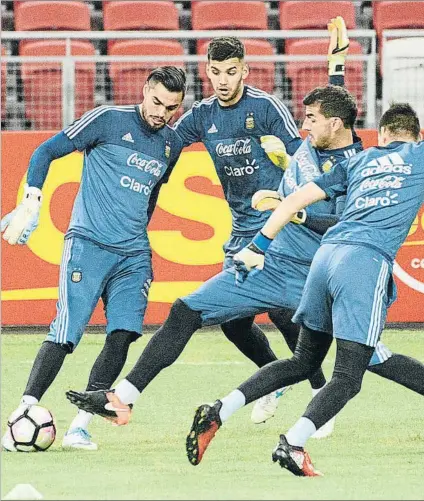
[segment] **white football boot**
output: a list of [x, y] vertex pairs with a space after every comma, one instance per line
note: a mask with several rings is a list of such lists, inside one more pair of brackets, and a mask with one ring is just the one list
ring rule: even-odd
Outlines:
[[[1, 445], [3, 449], [9, 452], [18, 452], [14, 445], [14, 441], [11, 435], [10, 430], [8, 426], [6, 431], [1, 440]], [[13, 421], [21, 415], [31, 404], [25, 404], [21, 403], [13, 413], [9, 416], [8, 421]]]
[[256, 424], [260, 424], [265, 422], [269, 419], [273, 417], [278, 407], [279, 402], [279, 398], [287, 392], [291, 387], [289, 386], [273, 392], [258, 399], [255, 403], [252, 410], [251, 417], [252, 422]]
[[3, 436], [1, 441], [1, 445], [4, 450], [10, 452], [17, 452], [17, 451], [14, 445], [14, 442], [11, 435], [9, 427], [8, 427], [6, 432]]
[[67, 449], [97, 450], [98, 448], [96, 443], [92, 442], [91, 436], [86, 429], [80, 428], [73, 428], [66, 433], [63, 438], [62, 443], [62, 448]]

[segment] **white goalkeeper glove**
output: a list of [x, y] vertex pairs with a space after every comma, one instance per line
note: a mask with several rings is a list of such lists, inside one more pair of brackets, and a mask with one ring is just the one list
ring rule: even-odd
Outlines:
[[42, 195], [41, 190], [35, 187], [30, 187], [25, 183], [24, 195], [20, 204], [10, 213], [5, 216], [1, 221], [1, 232], [4, 232], [3, 238], [11, 245], [20, 244], [26, 244], [31, 234], [38, 227], [39, 216], [42, 200]]
[[259, 211], [274, 210], [278, 206], [282, 199], [282, 198], [278, 192], [273, 190], [259, 190], [252, 196], [251, 207]]
[[331, 19], [327, 26], [330, 37], [330, 41], [328, 49], [328, 72], [329, 76], [338, 75], [344, 75], [345, 71], [345, 59], [347, 55], [349, 46], [349, 40], [345, 23], [343, 17], [339, 16]]
[[264, 150], [269, 158], [273, 163], [273, 164], [282, 169], [285, 170], [287, 169], [291, 157], [287, 154], [285, 146], [283, 142], [277, 137], [272, 135], [260, 136], [261, 146]]
[[256, 270], [260, 271], [263, 269], [265, 260], [265, 253], [272, 241], [272, 240], [267, 237], [259, 231], [250, 243], [240, 251], [234, 255], [233, 260], [236, 273], [235, 277], [236, 285], [242, 284], [246, 279], [249, 274]]

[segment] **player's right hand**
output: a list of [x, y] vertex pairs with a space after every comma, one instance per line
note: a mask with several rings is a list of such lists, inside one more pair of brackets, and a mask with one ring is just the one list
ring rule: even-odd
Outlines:
[[259, 211], [274, 210], [278, 206], [282, 199], [282, 197], [277, 191], [271, 190], [259, 190], [252, 196], [251, 207]]
[[284, 170], [288, 167], [290, 161], [290, 157], [287, 153], [284, 143], [281, 139], [273, 135], [260, 136], [261, 146], [264, 150], [271, 161], [278, 167]]
[[251, 243], [233, 256], [233, 262], [235, 267], [236, 275], [236, 285], [242, 284], [246, 279], [249, 274], [254, 270], [262, 270], [264, 266], [265, 256], [263, 252]]
[[18, 245], [26, 244], [31, 234], [38, 227], [39, 216], [42, 200], [42, 194], [40, 189], [35, 187], [30, 187], [25, 183], [24, 195], [21, 202], [13, 211], [2, 218], [1, 223], [1, 232], [4, 233], [3, 238], [11, 245], [20, 244]]
[[346, 27], [345, 22], [342, 16], [338, 16], [331, 19], [327, 26], [330, 37], [330, 41], [328, 49], [328, 60], [329, 64], [328, 69], [329, 75], [344, 75], [345, 65], [345, 59], [347, 55], [349, 46], [349, 40]]

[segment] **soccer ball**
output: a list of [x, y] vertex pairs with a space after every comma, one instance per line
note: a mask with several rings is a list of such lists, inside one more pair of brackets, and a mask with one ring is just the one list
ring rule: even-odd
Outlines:
[[54, 442], [56, 435], [56, 429], [54, 419], [50, 411], [47, 409], [38, 405], [26, 406], [28, 405], [21, 405], [9, 416], [6, 435], [1, 443], [5, 449], [10, 451], [29, 452], [37, 452], [47, 450]]

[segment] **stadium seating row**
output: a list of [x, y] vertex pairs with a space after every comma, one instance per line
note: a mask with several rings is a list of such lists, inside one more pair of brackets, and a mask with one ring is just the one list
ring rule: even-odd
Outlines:
[[[26, 106], [26, 118], [34, 122], [37, 128], [42, 128], [43, 115], [42, 111], [46, 101], [46, 92], [55, 103], [51, 110], [49, 120], [53, 129], [61, 126], [61, 64], [56, 62], [25, 63], [21, 64], [21, 75]], [[112, 62], [109, 66], [109, 73], [113, 86], [113, 100], [115, 104], [126, 104], [140, 101], [142, 96], [142, 88], [148, 73], [158, 63], [154, 62]], [[303, 62], [289, 62], [286, 66], [286, 74], [290, 79], [295, 100], [293, 104], [295, 116], [299, 118], [302, 108], [301, 97], [314, 85], [323, 85], [328, 81], [326, 65], [319, 61], [307, 61]], [[114, 42], [108, 53], [113, 56], [130, 55], [170, 55], [181, 56], [185, 53], [181, 43], [171, 40], [127, 40]], [[94, 105], [95, 76], [96, 72], [95, 63], [89, 62], [76, 64], [75, 76], [76, 102], [75, 110], [77, 117]], [[249, 83], [271, 93], [274, 91], [276, 71], [275, 62], [252, 61], [250, 65]], [[54, 40], [43, 41], [21, 41], [20, 55], [25, 56], [40, 56], [65, 55], [66, 42]], [[322, 55], [326, 53], [327, 40], [294, 40], [288, 53], [297, 55], [312, 54]], [[359, 101], [363, 82], [363, 63], [358, 61], [349, 64], [346, 77], [348, 85], [356, 92]], [[273, 55], [273, 48], [271, 43], [265, 40], [244, 40], [248, 55]], [[75, 56], [83, 55], [92, 56], [96, 53], [92, 43], [88, 41], [72, 40], [71, 45], [71, 54]], [[200, 62], [198, 70], [203, 96], [210, 96], [213, 92], [206, 74], [205, 64]], [[350, 54], [362, 54], [362, 47], [357, 41], [351, 41]], [[199, 54], [206, 54], [208, 41], [203, 41], [199, 46]], [[184, 66], [182, 62], [173, 64]], [[3, 91], [6, 86], [2, 84]]]
[[[90, 30], [90, 7], [81, 0], [54, 1], [15, 0], [15, 31], [38, 30]], [[103, 1], [103, 26], [105, 30], [179, 30], [179, 11], [174, 2], [167, 0], [145, 1]], [[230, 29], [246, 29], [261, 30], [268, 29], [268, 22], [266, 1], [191, 1], [191, 25], [193, 30]], [[279, 15], [279, 24], [281, 29], [320, 29], [325, 28], [329, 18], [342, 14], [349, 29], [356, 28], [354, 3], [350, 0], [322, 1], [285, 0], [280, 2]], [[381, 1], [372, 1], [373, 25], [379, 38], [383, 29], [424, 27], [424, 2], [410, 1]]]

